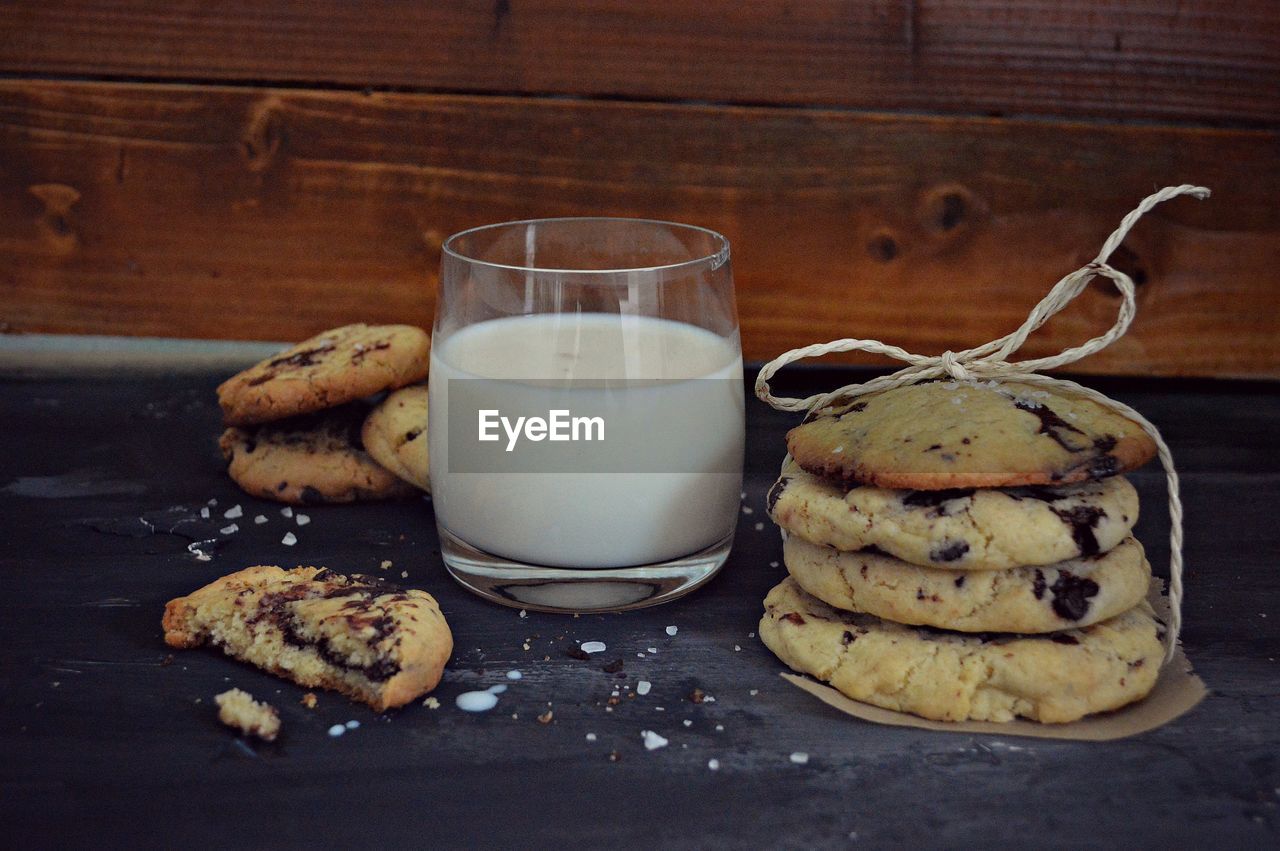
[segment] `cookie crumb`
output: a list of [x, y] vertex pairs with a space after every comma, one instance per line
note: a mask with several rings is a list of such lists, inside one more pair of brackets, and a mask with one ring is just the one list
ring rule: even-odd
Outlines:
[[410, 576], [409, 575], [407, 571], [402, 571], [400, 575], [402, 579], [406, 579]]
[[286, 546], [294, 546], [297, 542], [297, 536], [292, 532], [287, 532], [281, 540], [281, 543]]
[[700, 688], [696, 688], [689, 694], [688, 698], [692, 703], [699, 704], [703, 703], [706, 699], [705, 692]]
[[536, 716], [538, 723], [545, 725], [550, 724], [553, 719], [553, 710], [548, 710]]
[[429, 696], [423, 701], [423, 705], [430, 709], [438, 709], [441, 705], [439, 700], [433, 696]]
[[255, 701], [251, 695], [236, 687], [215, 696], [215, 701], [219, 707], [218, 718], [225, 725], [239, 730], [246, 735], [252, 735], [269, 742], [275, 740], [280, 730], [280, 720], [276, 709], [267, 703]]
[[167, 667], [173, 664], [175, 658], [173, 654], [168, 654], [161, 660], [160, 665], [162, 667]]
[[608, 761], [615, 763], [621, 761], [621, 754], [616, 750], [612, 750], [608, 755]]
[[382, 560], [379, 566], [380, 570], [386, 570], [392, 566], [393, 562], [390, 560]]
[[317, 697], [314, 693], [308, 692], [302, 696], [300, 703], [305, 707], [309, 709], [314, 709], [317, 705]]
[[641, 732], [645, 750], [650, 751], [665, 747], [669, 744], [669, 740], [655, 732], [649, 730], [645, 730]]

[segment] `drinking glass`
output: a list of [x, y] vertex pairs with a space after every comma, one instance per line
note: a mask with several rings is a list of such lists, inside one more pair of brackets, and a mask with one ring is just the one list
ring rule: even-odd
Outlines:
[[549, 611], [610, 611], [649, 606], [683, 595], [710, 579], [726, 560], [739, 514], [744, 436], [744, 394], [741, 349], [727, 239], [705, 228], [659, 221], [616, 218], [567, 218], [521, 221], [481, 227], [455, 234], [444, 243], [430, 367], [428, 432], [432, 496], [444, 563], [455, 580], [482, 596], [505, 605]]

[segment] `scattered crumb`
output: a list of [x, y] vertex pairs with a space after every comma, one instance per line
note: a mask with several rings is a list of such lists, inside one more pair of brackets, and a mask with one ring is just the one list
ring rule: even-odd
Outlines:
[[410, 576], [409, 575], [407, 571], [402, 571], [400, 575], [402, 579], [406, 579]]
[[296, 544], [298, 539], [293, 532], [287, 532], [281, 540], [282, 545], [291, 546]]
[[692, 703], [699, 704], [703, 703], [706, 699], [705, 693], [701, 688], [696, 688], [689, 694], [688, 698]]
[[393, 562], [390, 560], [384, 560], [380, 562], [379, 569], [386, 570], [392, 566]]
[[173, 664], [175, 658], [173, 654], [168, 654], [161, 660], [160, 665], [162, 667], [166, 667]]
[[553, 719], [553, 710], [547, 710], [537, 716], [537, 721], [541, 724], [545, 725], [551, 723]]
[[247, 735], [252, 735], [269, 742], [275, 740], [280, 730], [280, 719], [275, 708], [266, 703], [255, 701], [250, 694], [237, 688], [233, 688], [214, 697], [219, 709], [218, 718], [224, 725], [235, 728]]
[[613, 749], [608, 755], [608, 761], [615, 763], [621, 761], [621, 756], [619, 752]]
[[423, 705], [431, 709], [438, 709], [441, 705], [439, 700], [433, 696], [429, 696], [423, 701]]
[[223, 515], [225, 519], [237, 519], [243, 516], [242, 505], [237, 504], [226, 511]]
[[314, 709], [317, 705], [317, 696], [313, 693], [309, 692], [304, 694], [300, 701], [303, 706], [309, 709]]
[[654, 731], [646, 730], [641, 732], [645, 750], [650, 751], [665, 747], [669, 744], [669, 740], [663, 737]]

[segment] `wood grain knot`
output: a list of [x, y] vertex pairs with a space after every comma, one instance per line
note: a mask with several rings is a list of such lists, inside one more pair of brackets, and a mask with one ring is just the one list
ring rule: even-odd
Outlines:
[[284, 142], [285, 134], [283, 122], [279, 117], [276, 107], [276, 102], [273, 98], [255, 102], [251, 107], [248, 120], [240, 141], [242, 153], [249, 169], [256, 172], [264, 171], [271, 165]]
[[[1136, 287], [1140, 287], [1148, 281], [1149, 275], [1146, 263], [1126, 244], [1121, 244], [1112, 254], [1107, 264], [1130, 277]], [[1119, 298], [1120, 294], [1114, 286], [1105, 286], [1104, 290], [1108, 295]]]
[[867, 253], [875, 260], [886, 263], [894, 260], [900, 254], [900, 248], [897, 240], [891, 232], [881, 230], [872, 235], [866, 246]]
[[79, 240], [71, 221], [71, 208], [81, 199], [81, 193], [72, 186], [56, 183], [31, 185], [27, 190], [43, 204], [43, 210], [38, 220], [38, 225], [48, 241], [61, 252], [68, 252], [75, 248]]
[[966, 228], [986, 212], [985, 206], [977, 196], [967, 188], [958, 184], [943, 184], [927, 190], [921, 198], [918, 210], [918, 217], [925, 230], [936, 235], [945, 235], [952, 234]]

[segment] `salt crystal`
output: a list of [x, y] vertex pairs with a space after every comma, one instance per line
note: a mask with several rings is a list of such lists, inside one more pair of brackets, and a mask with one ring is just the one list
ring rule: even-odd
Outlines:
[[758, 695], [758, 689], [752, 689], [748, 692], [751, 696], [755, 696]]
[[220, 533], [224, 535], [229, 535], [233, 534], [239, 530], [238, 524], [232, 523], [220, 529]]
[[734, 648], [733, 648], [735, 652], [739, 652], [741, 651], [741, 647], [735, 643]]
[[651, 682], [642, 680], [636, 684], [636, 693], [641, 696], [649, 694], [651, 687]]
[[224, 519], [237, 519], [243, 516], [243, 511], [240, 504], [236, 504], [236, 505], [224, 512]]
[[282, 544], [288, 546], [292, 546], [296, 544], [298, 539], [292, 532], [288, 532], [283, 537], [281, 541]]
[[654, 732], [649, 730], [645, 730], [641, 733], [645, 749], [651, 751], [667, 746], [669, 744], [669, 740]]
[[742, 514], [750, 515], [754, 513], [754, 510], [749, 506], [744, 505], [742, 508]]
[[209, 519], [211, 515], [208, 507], [202, 507], [199, 512], [202, 519]]
[[328, 730], [328, 735], [332, 737], [337, 737], [343, 735], [346, 730], [345, 726], [342, 724], [334, 724]]
[[691, 727], [693, 722], [689, 719], [684, 719], [682, 722], [683, 726], [687, 727]]
[[794, 764], [803, 765], [809, 763], [809, 754], [805, 752], [794, 752], [790, 754], [790, 761]]
[[585, 737], [587, 742], [593, 742], [597, 741], [597, 734], [588, 732]]
[[648, 649], [647, 647], [647, 652], [652, 655], [658, 653], [658, 649], [655, 647], [649, 647]]
[[716, 724], [714, 729], [718, 732], [723, 732], [724, 728], [723, 724]]
[[259, 514], [254, 517], [254, 523], [259, 526], [268, 522], [268, 518], [264, 515]]
[[292, 507], [288, 506], [281, 509], [281, 515], [287, 518], [293, 517], [293, 511]]
[[646, 654], [642, 652], [637, 652], [636, 655], [639, 658], [646, 658]]
[[771, 561], [768, 565], [772, 568], [776, 568], [779, 567], [779, 562], [775, 561]]
[[764, 529], [764, 522], [758, 522], [754, 524], [755, 531], [760, 531]]
[[674, 625], [670, 625], [665, 628], [665, 631], [668, 636], [675, 636], [678, 631], [678, 627]]
[[584, 652], [590, 654], [606, 651], [607, 647], [602, 641], [589, 641], [581, 644], [580, 649]]
[[519, 617], [523, 619], [528, 617], [527, 611], [523, 609], [521, 609], [519, 613]]
[[295, 521], [298, 526], [304, 526], [310, 523], [311, 519], [308, 515], [299, 513], [295, 515]]
[[720, 764], [719, 760], [713, 758], [708, 761], [707, 766], [709, 770], [714, 771], [718, 771], [720, 767]]
[[402, 579], [406, 579], [410, 576], [409, 575], [407, 571], [402, 571], [400, 575]]

